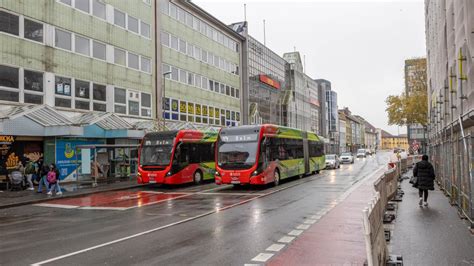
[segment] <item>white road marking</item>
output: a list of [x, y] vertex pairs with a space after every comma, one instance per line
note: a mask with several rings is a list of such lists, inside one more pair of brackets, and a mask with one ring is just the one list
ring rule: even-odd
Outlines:
[[77, 209], [86, 210], [117, 210], [121, 211], [126, 210], [128, 209], [125, 207], [101, 207], [97, 206], [99, 207], [89, 206], [83, 206], [85, 207], [81, 207]]
[[302, 234], [301, 233], [304, 231], [302, 230], [293, 230], [289, 232], [288, 235], [294, 236], [298, 236]]
[[305, 224], [314, 224], [316, 221], [317, 220], [311, 219], [307, 219], [302, 222]]
[[49, 207], [59, 208], [68, 209], [74, 209], [79, 208], [79, 206], [73, 205], [56, 204], [40, 203], [39, 204], [35, 204], [32, 206]]
[[295, 239], [295, 237], [285, 236], [281, 238], [278, 240], [278, 242], [283, 243], [289, 243]]
[[257, 193], [234, 193], [216, 192], [207, 192], [205, 193], [200, 193], [198, 194], [207, 195], [227, 195], [244, 196], [260, 196], [265, 194]]
[[251, 260], [253, 261], [264, 262], [268, 261], [268, 259], [269, 259], [275, 254], [271, 253], [261, 253], [259, 254]]
[[273, 244], [267, 248], [266, 251], [278, 252], [279, 251], [284, 247], [286, 246], [283, 244]]
[[301, 230], [305, 230], [309, 228], [311, 226], [308, 224], [301, 224], [296, 227], [296, 228]]
[[261, 264], [244, 264], [244, 266], [261, 266]]
[[314, 215], [310, 217], [311, 219], [318, 220], [323, 216], [321, 215]]

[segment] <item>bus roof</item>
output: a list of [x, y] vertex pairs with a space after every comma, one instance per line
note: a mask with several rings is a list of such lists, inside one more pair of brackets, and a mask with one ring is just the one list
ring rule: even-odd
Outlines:
[[227, 134], [243, 135], [246, 134], [258, 134], [262, 130], [264, 136], [270, 136], [282, 138], [299, 139], [303, 139], [305, 133], [309, 140], [317, 141], [321, 141], [321, 138], [316, 134], [312, 132], [308, 132], [298, 129], [281, 126], [270, 124], [264, 124], [262, 125], [248, 125], [235, 127], [223, 128], [220, 133], [224, 135]]
[[218, 133], [213, 131], [191, 130], [187, 129], [185, 130], [179, 130], [165, 131], [153, 132], [147, 133], [144, 137], [144, 139], [163, 138], [172, 138], [176, 137], [179, 141], [188, 142], [216, 142]]

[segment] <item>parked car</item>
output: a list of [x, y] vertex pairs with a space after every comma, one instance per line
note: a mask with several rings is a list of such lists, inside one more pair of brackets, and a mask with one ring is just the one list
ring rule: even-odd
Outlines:
[[330, 154], [325, 156], [326, 158], [325, 165], [326, 163], [326, 169], [333, 169], [340, 168], [340, 161], [338, 155], [334, 154]]
[[349, 163], [353, 164], [354, 162], [354, 157], [352, 153], [349, 152], [345, 152], [341, 154], [340, 158], [340, 162], [343, 163]]
[[365, 149], [358, 149], [356, 157], [359, 158], [366, 158], [367, 154]]

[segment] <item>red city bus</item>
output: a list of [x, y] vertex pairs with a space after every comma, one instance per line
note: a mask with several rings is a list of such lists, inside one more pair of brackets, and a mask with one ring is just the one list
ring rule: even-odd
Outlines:
[[314, 133], [275, 125], [266, 124], [264, 125], [244, 126], [225, 128], [220, 131], [217, 142], [217, 148], [215, 182], [218, 184], [232, 184], [236, 185], [245, 184], [250, 184], [261, 185], [271, 183], [278, 185], [281, 179], [297, 176], [303, 176], [310, 173], [317, 173], [325, 167], [324, 145], [322, 140]]
[[139, 149], [139, 161], [137, 181], [143, 184], [149, 183], [172, 184], [180, 184], [192, 182], [199, 184], [204, 180], [213, 179], [215, 171], [215, 144], [217, 137], [217, 133], [197, 130], [177, 130], [173, 131], [154, 132], [146, 134], [143, 139]]

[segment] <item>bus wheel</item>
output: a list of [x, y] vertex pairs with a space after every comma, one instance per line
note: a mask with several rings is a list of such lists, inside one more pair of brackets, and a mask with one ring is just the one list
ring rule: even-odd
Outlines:
[[278, 186], [280, 182], [280, 174], [278, 170], [275, 170], [274, 173], [274, 186]]
[[198, 170], [194, 173], [193, 180], [194, 178], [194, 183], [197, 184], [201, 184], [202, 182], [202, 174], [200, 170]]

